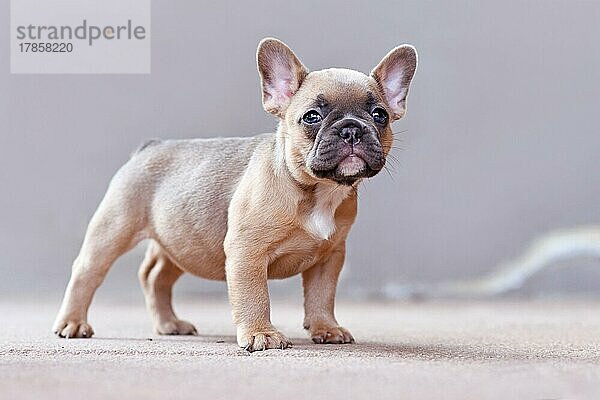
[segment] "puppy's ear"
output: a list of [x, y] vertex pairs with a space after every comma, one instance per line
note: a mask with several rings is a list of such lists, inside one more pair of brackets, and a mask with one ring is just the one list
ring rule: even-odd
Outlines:
[[282, 42], [273, 38], [265, 38], [259, 44], [257, 52], [257, 65], [261, 79], [263, 108], [267, 111], [283, 119], [291, 98], [296, 92], [304, 79], [308, 73], [307, 69], [290, 49]]
[[393, 119], [398, 119], [404, 116], [406, 109], [406, 100], [408, 95], [409, 87], [417, 66], [417, 54], [416, 50], [413, 46], [405, 44], [397, 47], [390, 51], [372, 71], [371, 75], [378, 83], [393, 114]]

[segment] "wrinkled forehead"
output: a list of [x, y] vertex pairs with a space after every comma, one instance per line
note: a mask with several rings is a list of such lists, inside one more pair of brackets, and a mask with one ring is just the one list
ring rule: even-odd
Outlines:
[[302, 106], [306, 107], [311, 105], [320, 106], [324, 103], [331, 106], [347, 108], [377, 103], [382, 100], [376, 83], [374, 79], [362, 73], [353, 70], [333, 68], [329, 69], [311, 72], [305, 79], [295, 96], [302, 102]]

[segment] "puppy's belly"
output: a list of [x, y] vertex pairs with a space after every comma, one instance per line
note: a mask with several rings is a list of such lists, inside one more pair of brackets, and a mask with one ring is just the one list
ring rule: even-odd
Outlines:
[[198, 248], [196, 251], [188, 252], [182, 255], [180, 251], [176, 256], [170, 256], [174, 263], [181, 269], [186, 272], [201, 278], [212, 280], [225, 280], [225, 258], [224, 253], [206, 251], [206, 249]]
[[212, 214], [212, 218], [187, 218], [179, 213], [182, 208], [175, 207], [177, 212], [169, 213], [163, 221], [157, 218], [154, 238], [161, 246], [170, 259], [182, 270], [196, 276], [212, 280], [225, 280], [225, 256], [223, 245], [226, 229], [226, 214], [223, 207], [215, 209]]
[[[188, 273], [205, 279], [214, 280], [225, 280], [225, 256], [223, 252], [214, 252], [208, 251], [206, 247], [197, 247], [199, 248], [186, 250], [179, 248], [167, 255], [179, 268]], [[300, 249], [289, 249], [284, 252], [277, 251], [276, 258], [271, 261], [268, 266], [268, 279], [283, 279], [294, 276], [301, 273], [314, 265], [323, 257], [324, 253], [317, 251], [318, 245], [310, 250]]]
[[[179, 268], [188, 273], [205, 279], [216, 280], [225, 280], [225, 255], [222, 249], [222, 241], [211, 240], [197, 236], [191, 241], [188, 235], [187, 240], [182, 240], [177, 244], [161, 244], [168, 256]], [[271, 259], [268, 268], [268, 279], [284, 279], [301, 273], [316, 264], [327, 255], [330, 249], [329, 242], [312, 238], [306, 234], [299, 233], [279, 245], [267, 256]]]

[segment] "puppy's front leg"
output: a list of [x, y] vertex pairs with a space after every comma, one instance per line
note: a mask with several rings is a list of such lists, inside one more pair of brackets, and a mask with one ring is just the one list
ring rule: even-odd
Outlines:
[[302, 273], [304, 292], [304, 307], [305, 311], [304, 328], [309, 330], [313, 342], [320, 344], [323, 343], [353, 343], [354, 339], [348, 330], [340, 326], [336, 320], [334, 314], [335, 295], [338, 278], [344, 262], [345, 256], [345, 245], [343, 242], [338, 248], [333, 251], [323, 264], [317, 265], [307, 270]]
[[226, 266], [226, 276], [228, 287], [229, 297], [233, 312], [233, 316], [237, 329], [237, 341], [240, 346], [251, 352], [275, 348], [285, 349], [292, 344], [287, 338], [273, 327], [270, 321], [270, 305], [267, 282], [267, 259], [247, 251], [241, 246], [229, 246], [225, 248], [227, 257]]

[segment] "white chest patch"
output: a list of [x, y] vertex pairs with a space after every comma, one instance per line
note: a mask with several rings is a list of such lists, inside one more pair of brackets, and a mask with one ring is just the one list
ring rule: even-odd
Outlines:
[[336, 228], [334, 216], [336, 210], [341, 203], [349, 194], [352, 189], [351, 187], [341, 186], [333, 184], [329, 185], [325, 184], [319, 184], [315, 190], [315, 203], [312, 209], [306, 218], [304, 226], [307, 231], [312, 235], [318, 238], [325, 240], [329, 239], [335, 232]]

